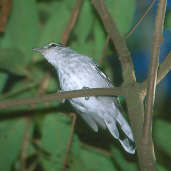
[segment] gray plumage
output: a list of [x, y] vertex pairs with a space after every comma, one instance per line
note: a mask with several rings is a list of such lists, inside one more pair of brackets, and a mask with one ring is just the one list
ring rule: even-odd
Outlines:
[[[96, 64], [92, 59], [87, 56], [81, 55], [69, 48], [56, 43], [50, 43], [42, 48], [33, 49], [40, 52], [47, 60], [50, 63], [54, 66], [58, 73], [61, 90], [66, 91], [82, 89], [87, 88], [112, 88], [114, 87], [110, 81], [103, 72], [99, 70]], [[108, 128], [113, 137], [119, 140], [119, 141], [125, 150], [133, 155], [135, 153], [134, 142], [133, 134], [129, 125], [122, 115], [120, 110], [120, 106], [117, 100], [118, 99], [114, 97], [104, 96], [100, 96], [94, 97], [85, 97], [68, 99], [73, 106], [92, 129], [97, 132], [99, 127], [104, 128], [102, 129]], [[120, 130], [124, 136], [119, 136], [121, 135], [119, 132], [118, 127], [120, 127]]]

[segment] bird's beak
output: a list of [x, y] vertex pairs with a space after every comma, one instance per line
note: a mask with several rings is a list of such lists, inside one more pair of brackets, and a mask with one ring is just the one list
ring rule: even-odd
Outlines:
[[37, 52], [42, 53], [43, 52], [43, 48], [33, 48], [32, 50]]

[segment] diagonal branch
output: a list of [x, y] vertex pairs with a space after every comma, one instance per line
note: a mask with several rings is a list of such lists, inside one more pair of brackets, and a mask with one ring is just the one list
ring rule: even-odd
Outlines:
[[[124, 39], [125, 39], [129, 38], [132, 33], [133, 33], [143, 20], [145, 17], [149, 12], [153, 6], [155, 2], [155, 0], [152, 0], [152, 1], [148, 7], [145, 11], [144, 13], [138, 21], [134, 24], [130, 30], [124, 37]], [[102, 61], [104, 57], [105, 53], [106, 50], [109, 43], [110, 37], [111, 36], [107, 35], [106, 41], [103, 49], [102, 52], [101, 56], [98, 61], [99, 64], [102, 64]]]
[[0, 2], [2, 6], [0, 20], [0, 32], [4, 32], [5, 31], [5, 27], [7, 23], [7, 20], [9, 16], [11, 9], [11, 2], [12, 4], [11, 0], [1, 0]]
[[170, 51], [168, 55], [164, 60], [159, 66], [158, 75], [157, 80], [157, 84], [164, 78], [171, 69], [171, 53]]
[[74, 8], [70, 19], [68, 24], [63, 34], [61, 42], [62, 44], [66, 45], [68, 41], [69, 36], [75, 24], [78, 17], [81, 6], [83, 1], [81, 0], [77, 0]]
[[132, 62], [130, 53], [127, 47], [126, 43], [124, 39], [120, 34], [119, 30], [118, 30], [116, 25], [113, 19], [105, 5], [104, 1], [102, 0], [91, 0], [94, 6], [98, 13], [101, 18], [105, 28], [111, 39], [115, 47], [118, 54], [119, 59], [121, 63], [122, 68], [123, 80], [126, 82], [135, 82], [135, 75]]
[[144, 13], [138, 21], [137, 21], [135, 25], [133, 25], [133, 26], [130, 30], [125, 36], [125, 39], [127, 39], [135, 30], [143, 20], [145, 17], [149, 12], [153, 6], [155, 2], [155, 0], [152, 0], [152, 1], [148, 7], [145, 11]]
[[4, 108], [8, 108], [17, 106], [28, 105], [41, 103], [50, 102], [58, 100], [68, 99], [71, 98], [95, 96], [124, 96], [125, 93], [124, 92], [125, 89], [117, 87], [113, 88], [101, 88], [85, 89], [69, 91], [65, 91], [56, 93], [53, 94], [40, 97], [29, 98], [25, 99], [17, 99], [5, 101], [0, 101], [0, 109]]
[[70, 117], [73, 117], [71, 130], [70, 133], [67, 144], [65, 158], [64, 158], [62, 171], [65, 171], [67, 168], [67, 162], [70, 150], [72, 141], [72, 139], [75, 127], [76, 121], [77, 118], [76, 113], [72, 113], [71, 112]]

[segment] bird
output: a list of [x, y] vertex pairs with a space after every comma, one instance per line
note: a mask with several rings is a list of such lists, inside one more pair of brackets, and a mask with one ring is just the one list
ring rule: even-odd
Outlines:
[[[55, 68], [57, 72], [61, 90], [59, 91], [69, 91], [82, 89], [99, 88], [114, 88], [114, 86], [108, 77], [100, 70], [98, 65], [94, 61], [91, 57], [84, 55], [78, 53], [70, 48], [58, 43], [51, 42], [41, 48], [34, 48], [33, 50], [41, 53], [48, 62]], [[89, 97], [82, 97], [67, 99], [88, 125], [97, 133], [99, 128], [108, 129], [112, 136], [119, 141], [121, 145], [125, 151], [131, 154], [135, 154], [135, 144], [133, 134], [130, 126], [123, 116], [121, 111], [122, 107], [117, 98], [113, 96], [93, 96]]]

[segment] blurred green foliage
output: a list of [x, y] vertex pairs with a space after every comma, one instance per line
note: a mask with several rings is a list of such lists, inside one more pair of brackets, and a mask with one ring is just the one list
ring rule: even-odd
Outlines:
[[171, 10], [168, 10], [166, 14], [165, 24], [165, 28], [170, 29], [171, 29]]
[[[58, 91], [57, 76], [53, 68], [44, 61], [43, 57], [32, 52], [32, 48], [40, 47], [51, 41], [60, 42], [64, 31], [71, 16], [72, 11], [76, 1], [77, 0], [13, 0], [12, 5], [11, 12], [6, 26], [5, 33], [0, 36], [0, 84], [1, 100], [5, 99], [36, 96], [42, 80], [46, 73], [50, 71], [50, 77], [48, 86], [45, 91], [46, 93]], [[72, 119], [63, 114], [73, 110], [67, 105], [62, 105], [58, 102], [54, 102], [49, 104], [42, 104], [32, 107], [28, 106], [24, 107], [18, 107], [14, 110], [10, 109], [1, 110], [0, 119], [2, 120], [0, 123], [0, 171], [20, 170], [21, 166], [21, 156], [22, 146], [24, 139], [25, 130], [29, 132], [29, 137], [26, 148], [26, 167], [32, 170], [54, 171], [61, 170], [63, 166], [63, 161], [65, 156], [67, 143], [71, 128]], [[135, 156], [131, 156], [122, 151], [120, 146], [113, 142], [107, 145], [108, 155], [104, 152], [95, 146], [91, 148], [83, 145], [78, 134], [74, 132], [68, 163], [68, 170], [75, 171], [79, 170], [86, 171], [100, 171], [129, 170], [133, 171], [138, 169]], [[105, 43], [106, 35], [103, 25], [89, 0], [84, 0], [77, 22], [70, 36], [69, 43], [71, 47], [79, 52], [93, 57], [97, 61], [100, 56]], [[120, 31], [123, 35], [127, 33], [131, 27], [135, 9], [135, 0], [104, 0], [117, 24]], [[161, 165], [159, 165], [159, 170], [165, 170], [163, 164], [165, 154], [170, 160], [171, 154], [169, 150], [171, 137], [169, 133], [171, 130], [170, 124], [160, 120], [156, 122], [154, 130], [155, 130], [154, 136], [157, 146], [164, 154], [161, 158]], [[27, 120], [22, 118], [18, 119], [18, 117], [26, 115], [32, 117], [30, 127], [27, 129]], [[99, 147], [103, 148], [104, 137], [102, 135]], [[87, 125], [86, 128], [79, 125], [82, 132], [87, 132]], [[105, 67], [106, 72], [111, 72], [110, 67]], [[7, 120], [2, 119], [5, 114]], [[166, 26], [170, 27], [169, 23], [169, 19]], [[107, 52], [110, 53], [110, 47]]]

